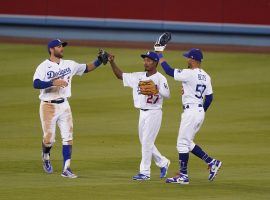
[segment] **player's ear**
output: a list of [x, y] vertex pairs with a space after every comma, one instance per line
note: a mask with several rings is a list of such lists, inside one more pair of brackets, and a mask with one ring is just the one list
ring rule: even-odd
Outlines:
[[49, 48], [49, 54], [51, 55], [54, 48]]

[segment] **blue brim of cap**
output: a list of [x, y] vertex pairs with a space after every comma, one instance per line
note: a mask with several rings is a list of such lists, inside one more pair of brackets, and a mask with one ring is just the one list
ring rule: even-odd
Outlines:
[[152, 60], [154, 59], [149, 56], [144, 54], [142, 54], [141, 57], [144, 58], [146, 57]]
[[144, 54], [141, 54], [141, 57], [144, 58], [146, 57], [156, 62], [158, 62], [156, 60], [149, 56]]
[[187, 51], [186, 53], [183, 53], [182, 55], [187, 58], [189, 58], [188, 55]]
[[66, 42], [62, 42], [62, 46], [64, 47], [68, 45], [68, 43]]
[[[141, 54], [142, 59], [143, 58], [147, 57], [150, 58], [150, 57], [144, 54]], [[152, 58], [151, 57], [151, 59], [152, 59]]]

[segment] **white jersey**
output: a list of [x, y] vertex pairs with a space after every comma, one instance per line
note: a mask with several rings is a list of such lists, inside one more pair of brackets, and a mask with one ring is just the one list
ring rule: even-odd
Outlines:
[[61, 78], [67, 82], [68, 82], [68, 86], [61, 88], [54, 86], [45, 89], [41, 89], [40, 92], [39, 98], [43, 101], [48, 101], [61, 98], [69, 98], [71, 95], [71, 85], [72, 77], [75, 75], [82, 75], [86, 69], [86, 64], [79, 64], [74, 61], [70, 60], [66, 60], [60, 59], [60, 63], [58, 64], [47, 59], [41, 63], [37, 68], [33, 77], [33, 80], [38, 79], [42, 81], [50, 81], [53, 79], [57, 78]]
[[209, 95], [213, 93], [210, 76], [202, 69], [198, 68], [194, 68], [196, 69], [182, 69], [184, 70], [179, 69], [175, 69], [174, 72], [174, 79], [177, 81], [182, 81], [182, 101], [183, 105], [188, 104], [203, 104], [203, 100], [205, 96], [205, 95]]
[[[169, 98], [170, 96], [170, 92], [167, 80], [162, 74], [158, 72], [154, 74], [149, 77], [146, 76], [146, 72], [136, 72], [132, 73], [123, 73], [123, 82], [124, 86], [130, 87], [133, 89], [133, 93], [134, 105], [136, 108], [143, 109], [161, 109], [162, 107], [163, 102], [163, 98]], [[156, 95], [144, 95], [140, 93], [139, 82], [141, 81], [145, 81], [147, 80], [151, 80], [156, 84], [159, 91], [160, 92]]]

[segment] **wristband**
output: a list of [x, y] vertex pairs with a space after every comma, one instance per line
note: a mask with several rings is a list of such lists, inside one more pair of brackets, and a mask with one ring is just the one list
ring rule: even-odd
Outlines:
[[96, 68], [102, 64], [102, 62], [98, 59], [96, 59], [93, 64], [94, 64], [94, 65]]

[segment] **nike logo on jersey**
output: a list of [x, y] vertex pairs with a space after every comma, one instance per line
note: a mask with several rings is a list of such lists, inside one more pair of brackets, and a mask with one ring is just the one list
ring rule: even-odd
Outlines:
[[48, 77], [46, 78], [50, 79], [60, 77], [62, 77], [66, 75], [71, 73], [71, 69], [69, 67], [65, 69], [59, 69], [59, 71], [48, 71], [47, 74]]

